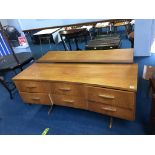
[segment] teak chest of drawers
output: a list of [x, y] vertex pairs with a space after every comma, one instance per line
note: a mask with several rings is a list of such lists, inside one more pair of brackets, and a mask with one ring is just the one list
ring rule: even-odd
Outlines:
[[13, 78], [17, 88], [24, 102], [28, 103], [37, 104], [53, 105], [53, 104], [89, 110], [103, 114], [120, 118], [128, 120], [135, 120], [135, 111], [136, 103], [135, 103], [137, 87], [137, 76], [138, 66], [135, 64], [100, 64], [68, 63], [35, 63]]

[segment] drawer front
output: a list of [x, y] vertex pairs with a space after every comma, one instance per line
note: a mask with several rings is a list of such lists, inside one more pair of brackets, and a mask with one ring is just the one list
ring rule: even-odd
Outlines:
[[126, 109], [118, 107], [112, 106], [105, 104], [100, 103], [88, 102], [88, 110], [96, 112], [103, 114], [105, 114], [111, 116], [117, 117], [123, 119], [130, 120], [134, 120], [135, 118], [135, 111], [130, 109]]
[[122, 107], [122, 108], [133, 109], [135, 108], [135, 94], [134, 92], [130, 92], [117, 90], [109, 89], [105, 88], [93, 87], [88, 86], [87, 89], [87, 100], [93, 102], [91, 101], [102, 103], [113, 106]]
[[53, 86], [53, 90], [54, 94], [61, 95], [67, 95], [71, 96], [69, 95], [83, 97], [85, 92], [84, 91], [84, 87], [82, 85], [71, 83], [54, 83]]
[[41, 93], [28, 93], [20, 92], [20, 94], [22, 98], [25, 103], [32, 103], [33, 104], [34, 103], [39, 104], [52, 105], [50, 98], [50, 95], [49, 94]]
[[20, 92], [36, 92], [40, 93], [38, 92], [42, 93], [43, 91], [43, 93], [48, 92], [50, 92], [50, 88], [51, 90], [50, 85], [48, 82], [32, 81], [15, 81], [16, 86]]
[[52, 98], [54, 102], [54, 104], [59, 105], [67, 106], [77, 108], [87, 109], [87, 103], [84, 99], [84, 98], [77, 97], [73, 96], [63, 95], [58, 95], [54, 94], [53, 96], [52, 94]]

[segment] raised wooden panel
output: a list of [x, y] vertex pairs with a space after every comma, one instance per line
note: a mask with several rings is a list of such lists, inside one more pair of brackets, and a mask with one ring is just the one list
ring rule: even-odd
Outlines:
[[74, 51], [70, 52], [64, 51], [53, 51], [49, 52], [42, 57], [38, 60], [36, 61], [39, 62], [75, 62], [90, 62], [113, 63], [133, 63], [133, 49], [129, 48], [131, 49], [121, 49], [103, 50], [99, 50], [81, 51]]
[[107, 105], [102, 103], [92, 102], [88, 102], [88, 110], [100, 113], [102, 114], [106, 114], [107, 115], [116, 117], [128, 120], [134, 120], [135, 118], [135, 112], [134, 110], [126, 109], [118, 107]]
[[24, 102], [26, 103], [39, 104], [52, 105], [50, 98], [50, 94], [40, 93], [30, 93], [20, 92], [20, 94]]
[[20, 92], [37, 92], [39, 93], [44, 92], [42, 93], [46, 92], [50, 92], [51, 90], [50, 83], [46, 82], [33, 81], [29, 81], [23, 80], [25, 81], [15, 81], [16, 86]]
[[58, 95], [54, 94], [52, 96], [54, 103], [54, 104], [59, 105], [61, 105], [71, 107], [78, 108], [87, 109], [87, 101], [85, 100], [83, 99], [85, 98], [73, 96], [62, 95]]
[[134, 109], [135, 107], [135, 93], [133, 92], [122, 91], [118, 90], [103, 88], [87, 86], [86, 89], [87, 87], [87, 100], [90, 101], [98, 102], [106, 104], [115, 106], [129, 109]]
[[79, 84], [71, 83], [57, 82], [52, 84], [53, 89], [53, 93], [55, 94], [62, 95], [68, 95], [77, 96], [84, 97], [85, 92], [84, 90], [84, 86]]

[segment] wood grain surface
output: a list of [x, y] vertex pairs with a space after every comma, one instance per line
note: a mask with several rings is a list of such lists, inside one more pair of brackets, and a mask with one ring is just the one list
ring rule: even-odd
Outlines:
[[45, 63], [35, 63], [17, 75], [12, 79], [15, 81], [21, 80], [34, 81], [42, 81], [67, 82], [84, 84], [103, 87], [116, 89], [133, 91], [136, 92], [137, 88], [137, 83], [138, 65], [136, 64], [89, 64], [61, 63], [49, 63], [51, 64]]
[[133, 49], [129, 48], [131, 49], [121, 49], [103, 50], [98, 50], [80, 51], [74, 51], [70, 52], [62, 51], [50, 51], [42, 57], [36, 61], [39, 62], [88, 62], [113, 63], [133, 63]]

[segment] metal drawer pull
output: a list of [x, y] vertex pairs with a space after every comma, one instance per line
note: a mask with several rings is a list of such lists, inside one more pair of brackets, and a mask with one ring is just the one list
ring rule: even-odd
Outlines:
[[97, 96], [104, 98], [110, 99], [114, 99], [116, 97], [107, 95], [101, 94], [100, 94]]
[[66, 91], [70, 91], [72, 89], [68, 88], [58, 88], [61, 90]]
[[102, 107], [101, 109], [108, 111], [116, 112], [116, 109], [114, 108]]
[[40, 100], [40, 98], [32, 98], [32, 100]]
[[74, 100], [63, 100], [64, 102], [73, 103], [74, 103]]

